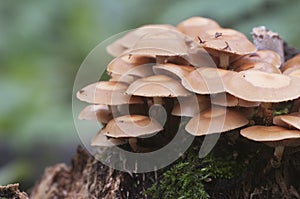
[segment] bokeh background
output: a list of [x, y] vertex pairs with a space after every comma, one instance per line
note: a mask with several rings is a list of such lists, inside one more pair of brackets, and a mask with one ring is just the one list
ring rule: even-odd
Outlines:
[[300, 0], [294, 0], [208, 0], [153, 0], [149, 1], [131, 0], [122, 1], [118, 0], [92, 0], [86, 1], [78, 0], [66, 1], [56, 0], [46, 1], [30, 0], [24, 1], [0, 0], [0, 185], [16, 182], [20, 182], [23, 189], [29, 189], [41, 175], [45, 167], [60, 162], [69, 163], [72, 156], [75, 152], [80, 140], [74, 126], [71, 104], [73, 82], [81, 63], [88, 54], [98, 43], [115, 34], [149, 23], [167, 23], [175, 25], [182, 20], [192, 16], [203, 16], [215, 19], [224, 27], [236, 28], [250, 37], [252, 27], [264, 25], [280, 34], [284, 40], [295, 47], [300, 48]]

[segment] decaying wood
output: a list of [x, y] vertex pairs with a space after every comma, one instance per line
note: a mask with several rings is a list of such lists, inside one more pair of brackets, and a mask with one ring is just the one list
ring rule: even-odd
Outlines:
[[141, 195], [139, 198], [147, 198], [147, 196], [142, 196], [142, 191], [149, 186], [147, 181], [151, 179], [151, 174], [136, 174], [130, 175], [127, 173], [116, 171], [102, 164], [91, 156], [82, 148], [78, 147], [77, 153], [73, 158], [71, 166], [68, 166], [64, 164], [58, 164], [47, 169], [46, 170], [40, 182], [36, 184], [31, 195], [31, 199], [39, 199], [62, 198], [67, 199], [106, 198], [110, 199], [125, 198], [135, 198], [136, 195]]
[[0, 186], [0, 198], [19, 199], [29, 199], [27, 194], [25, 192], [21, 192], [19, 189], [19, 185], [18, 183], [16, 184], [12, 184], [5, 186]]

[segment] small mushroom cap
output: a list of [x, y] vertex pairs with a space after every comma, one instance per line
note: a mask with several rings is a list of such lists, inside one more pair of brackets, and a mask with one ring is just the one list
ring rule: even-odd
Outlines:
[[112, 112], [109, 106], [105, 105], [88, 105], [81, 111], [78, 117], [81, 120], [97, 120], [102, 123], [108, 123], [112, 118]]
[[183, 78], [195, 69], [193, 66], [185, 65], [180, 65], [168, 63], [166, 64], [161, 64], [153, 66], [153, 70], [156, 75], [165, 75], [170, 77], [174, 79], [178, 79], [180, 80]]
[[238, 72], [248, 70], [258, 70], [263, 72], [270, 73], [281, 74], [281, 71], [275, 66], [271, 64], [264, 62], [248, 62], [250, 63], [246, 63], [235, 68], [234, 70]]
[[210, 134], [226, 132], [243, 126], [249, 123], [249, 120], [246, 118], [240, 113], [236, 111], [229, 108], [219, 107], [215, 107], [206, 110], [195, 116], [188, 122], [185, 128], [187, 132], [188, 132], [193, 135], [198, 136], [206, 135]]
[[128, 86], [127, 84], [119, 82], [107, 81], [103, 81], [95, 83], [94, 83], [87, 86], [77, 92], [77, 98], [82, 101], [87, 101], [85, 102], [96, 104], [111, 105], [130, 104], [139, 103], [143, 103], [142, 99], [141, 98], [132, 96], [125, 94], [125, 92]]
[[295, 77], [300, 78], [300, 67], [298, 68], [289, 68], [282, 73], [285, 75], [291, 76]]
[[185, 77], [182, 81], [182, 85], [187, 89], [195, 93], [202, 94], [214, 94], [218, 93], [225, 92], [224, 82], [225, 82], [232, 77], [235, 72], [232, 71], [209, 67], [202, 67], [193, 71], [186, 76]]
[[300, 130], [300, 112], [296, 112], [286, 115], [282, 115], [276, 116], [273, 118], [273, 122], [276, 126], [277, 125], [287, 128], [295, 128], [299, 130]]
[[111, 147], [126, 144], [128, 143], [128, 140], [124, 139], [122, 139], [110, 138], [106, 136], [100, 131], [101, 132], [98, 132], [96, 136], [92, 139], [91, 144], [91, 146], [104, 147]]
[[295, 78], [280, 74], [274, 74], [266, 73], [261, 71], [253, 70], [249, 70], [245, 71], [242, 71], [232, 76], [229, 80], [225, 82], [226, 84], [226, 91], [231, 94], [237, 97], [248, 101], [259, 102], [279, 102], [286, 101], [298, 98], [300, 95], [300, 79]]
[[243, 65], [251, 63], [267, 63], [272, 65], [277, 68], [279, 68], [281, 65], [281, 60], [279, 55], [275, 51], [269, 50], [259, 50], [254, 53], [253, 53], [246, 55], [245, 55], [234, 61], [231, 65], [231, 69], [237, 68]]
[[122, 75], [126, 74], [127, 75], [131, 75], [135, 76], [142, 77], [153, 75], [152, 66], [156, 59], [152, 59], [148, 57], [132, 56], [122, 56], [114, 59], [108, 64], [107, 69], [107, 70], [109, 74]]
[[127, 93], [131, 95], [139, 96], [152, 97], [174, 97], [185, 96], [189, 96], [191, 93], [186, 90], [179, 82], [167, 76], [161, 75], [156, 75], [152, 76], [139, 79], [132, 83], [128, 88], [126, 92]]
[[151, 56], [149, 57], [158, 56], [184, 56], [188, 55], [188, 42], [185, 35], [184, 35], [178, 31], [162, 30], [155, 32], [151, 32], [147, 34], [146, 34], [140, 38], [136, 42], [131, 48], [124, 52], [126, 54], [145, 56]]
[[122, 54], [128, 49], [133, 47], [133, 46], [140, 38], [149, 33], [154, 33], [163, 30], [170, 30], [177, 31], [175, 27], [167, 24], [154, 24], [150, 25], [145, 25], [131, 31], [130, 31], [122, 37], [111, 44], [106, 48], [107, 52], [112, 55], [116, 57]]
[[241, 99], [238, 98], [228, 93], [220, 93], [212, 95], [211, 94], [212, 101], [211, 99], [212, 104], [219, 105], [219, 106], [232, 107], [238, 106], [241, 107], [256, 107], [260, 105], [260, 103], [258, 102], [252, 102]]
[[163, 130], [163, 127], [155, 120], [146, 116], [138, 115], [125, 115], [127, 116], [123, 116], [115, 118], [108, 123], [101, 131], [104, 135], [115, 138], [141, 137], [151, 135]]
[[213, 20], [208, 18], [198, 17], [192, 17], [190, 18], [185, 20], [179, 23], [176, 28], [180, 31], [189, 36], [194, 38], [195, 36], [196, 38], [199, 34], [199, 32], [203, 32], [210, 29], [220, 28], [220, 26], [217, 22]]
[[228, 29], [218, 28], [219, 29], [214, 29], [208, 30], [204, 33], [199, 35], [201, 36], [200, 37], [203, 41], [201, 46], [211, 54], [215, 56], [219, 56], [220, 54], [237, 55], [244, 55], [256, 52], [256, 48], [247, 38], [243, 33], [237, 31], [232, 29]]
[[210, 107], [210, 101], [208, 97], [203, 95], [198, 95], [194, 96], [195, 95], [188, 97], [182, 97], [178, 98], [178, 103], [175, 104], [171, 114], [177, 116], [192, 117], [196, 115], [200, 112]]
[[300, 131], [296, 130], [289, 130], [285, 128], [277, 126], [252, 126], [243, 129], [240, 131], [241, 135], [251, 140], [262, 142], [274, 141], [278, 141], [288, 139], [293, 139], [300, 138]]
[[281, 68], [281, 69], [284, 73], [286, 70], [295, 68], [300, 69], [300, 54], [297, 55], [285, 62]]

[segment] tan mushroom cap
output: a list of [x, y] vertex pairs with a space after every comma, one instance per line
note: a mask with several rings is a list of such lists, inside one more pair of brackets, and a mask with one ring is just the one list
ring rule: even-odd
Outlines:
[[198, 136], [206, 135], [210, 134], [226, 132], [243, 126], [249, 123], [249, 120], [246, 118], [240, 113], [229, 108], [219, 107], [215, 107], [206, 110], [197, 115], [191, 119], [185, 127], [186, 131], [193, 135]]
[[151, 25], [145, 25], [130, 31], [122, 37], [114, 42], [112, 44], [108, 45], [106, 49], [108, 53], [116, 57], [122, 54], [128, 49], [133, 47], [133, 46], [140, 38], [149, 33], [154, 33], [163, 30], [168, 30], [177, 31], [175, 27], [171, 25], [165, 24], [153, 24]]
[[289, 68], [282, 73], [285, 75], [291, 76], [295, 77], [300, 78], [300, 67], [298, 68]]
[[122, 75], [126, 74], [127, 75], [131, 75], [135, 76], [142, 77], [153, 75], [152, 66], [156, 60], [148, 57], [134, 56], [122, 56], [114, 59], [108, 64], [107, 69], [108, 73], [111, 74], [118, 75]]
[[98, 132], [96, 136], [92, 139], [91, 144], [91, 146], [104, 147], [111, 147], [126, 144], [128, 143], [128, 140], [124, 139], [122, 139], [110, 138], [106, 136], [100, 131], [101, 132]]
[[136, 115], [125, 115], [127, 116], [123, 116], [115, 118], [108, 123], [100, 132], [104, 135], [115, 138], [120, 138], [137, 137], [141, 137], [154, 134], [162, 130], [163, 130], [163, 128], [157, 121], [146, 116]]
[[252, 102], [241, 99], [238, 98], [228, 93], [219, 93], [217, 94], [211, 95], [212, 101], [211, 99], [212, 104], [219, 105], [219, 106], [232, 107], [237, 107], [235, 106], [244, 107], [256, 107], [260, 105], [260, 103], [258, 102]]
[[283, 115], [275, 116], [273, 119], [273, 123], [280, 126], [287, 128], [295, 128], [299, 130], [300, 130], [300, 112], [295, 112], [287, 115]]
[[153, 76], [147, 77], [139, 79], [132, 83], [128, 88], [126, 92], [127, 93], [131, 95], [139, 96], [152, 97], [171, 97], [188, 96], [192, 94], [186, 90], [179, 82], [167, 76], [161, 75], [155, 75]]
[[251, 70], [258, 70], [264, 72], [270, 73], [281, 74], [280, 68], [279, 70], [276, 66], [275, 66], [271, 64], [264, 62], [248, 62], [250, 63], [246, 63], [235, 68], [235, 71], [240, 72], [240, 71]]
[[203, 32], [207, 30], [216, 28], [220, 28], [220, 26], [217, 22], [213, 20], [208, 18], [198, 17], [192, 17], [190, 18], [185, 20], [179, 23], [176, 27], [178, 30], [191, 37], [197, 37], [199, 34], [199, 32]]
[[100, 122], [104, 123], [108, 123], [112, 118], [112, 112], [109, 106], [105, 105], [88, 105], [81, 111], [78, 117], [81, 120], [97, 120]]
[[288, 139], [293, 139], [300, 138], [300, 131], [296, 130], [289, 130], [285, 128], [277, 126], [252, 126], [241, 130], [240, 132], [242, 136], [243, 136], [251, 140], [262, 142], [274, 141], [278, 141]]
[[166, 64], [161, 64], [153, 66], [153, 70], [156, 75], [165, 75], [170, 77], [174, 79], [178, 79], [180, 80], [183, 78], [195, 69], [193, 66], [185, 65], [180, 65], [168, 63]]
[[282, 74], [272, 74], [263, 72], [256, 70], [249, 70], [245, 71], [242, 71], [232, 76], [226, 83], [226, 91], [231, 94], [237, 97], [248, 101], [259, 102], [279, 102], [286, 101], [298, 98], [300, 95], [300, 80], [294, 77], [290, 77]]
[[231, 69], [237, 68], [243, 65], [253, 63], [251, 64], [258, 63], [267, 63], [272, 65], [277, 68], [280, 68], [281, 64], [281, 60], [279, 55], [275, 51], [269, 50], [259, 50], [254, 53], [253, 53], [246, 55], [245, 55], [234, 61], [231, 65]]
[[184, 56], [188, 55], [188, 42], [186, 38], [183, 34], [178, 31], [162, 30], [155, 32], [151, 32], [143, 36], [138, 40], [136, 42], [133, 46], [123, 53], [127, 54], [153, 57], [154, 56]]
[[171, 113], [173, 115], [177, 116], [192, 117], [196, 115], [200, 112], [204, 110], [209, 108], [211, 104], [209, 99], [208, 96], [200, 95], [194, 95], [190, 97], [180, 97], [178, 98], [178, 102], [175, 104]]
[[300, 69], [300, 54], [297, 55], [285, 62], [281, 68], [281, 69], [284, 73], [286, 70], [295, 68]]
[[256, 48], [247, 38], [244, 34], [235, 30], [231, 29], [228, 29], [218, 28], [216, 29], [212, 29], [200, 34], [200, 37], [203, 42], [202, 43], [202, 47], [206, 49], [209, 53], [215, 56], [219, 56], [220, 54], [237, 55], [244, 55], [256, 52]]
[[207, 67], [201, 67], [188, 74], [183, 80], [182, 78], [182, 85], [187, 89], [195, 93], [202, 94], [214, 94], [218, 93], [225, 92], [224, 82], [225, 82], [232, 77], [235, 72], [227, 70], [217, 68]]
[[143, 103], [142, 99], [138, 97], [132, 96], [125, 94], [125, 92], [128, 86], [127, 84], [120, 82], [106, 81], [102, 81], [100, 82], [94, 83], [87, 86], [77, 92], [77, 98], [82, 101], [86, 101], [86, 102], [95, 104], [112, 105], [128, 104]]

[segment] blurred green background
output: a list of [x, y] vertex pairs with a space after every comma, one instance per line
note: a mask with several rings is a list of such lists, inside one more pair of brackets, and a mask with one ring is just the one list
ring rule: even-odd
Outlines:
[[265, 25], [274, 31], [279, 32], [283, 39], [293, 46], [300, 48], [300, 28], [299, 24], [300, 14], [300, 0], [240, 0], [187, 0], [183, 1], [175, 0], [154, 0], [150, 1], [132, 0], [121, 1], [117, 0], [95, 0], [84, 1], [80, 0], [64, 1], [58, 0], [44, 1], [30, 0], [24, 1], [0, 0], [0, 159], [0, 185], [15, 182], [20, 182], [23, 189], [28, 189], [41, 175], [45, 167], [60, 162], [69, 162], [80, 142], [74, 126], [71, 105], [73, 81], [81, 63], [90, 51], [100, 42], [117, 33], [150, 23], [169, 23], [174, 25], [191, 16], [205, 16], [215, 19], [224, 27], [235, 28], [249, 35], [253, 26]]

